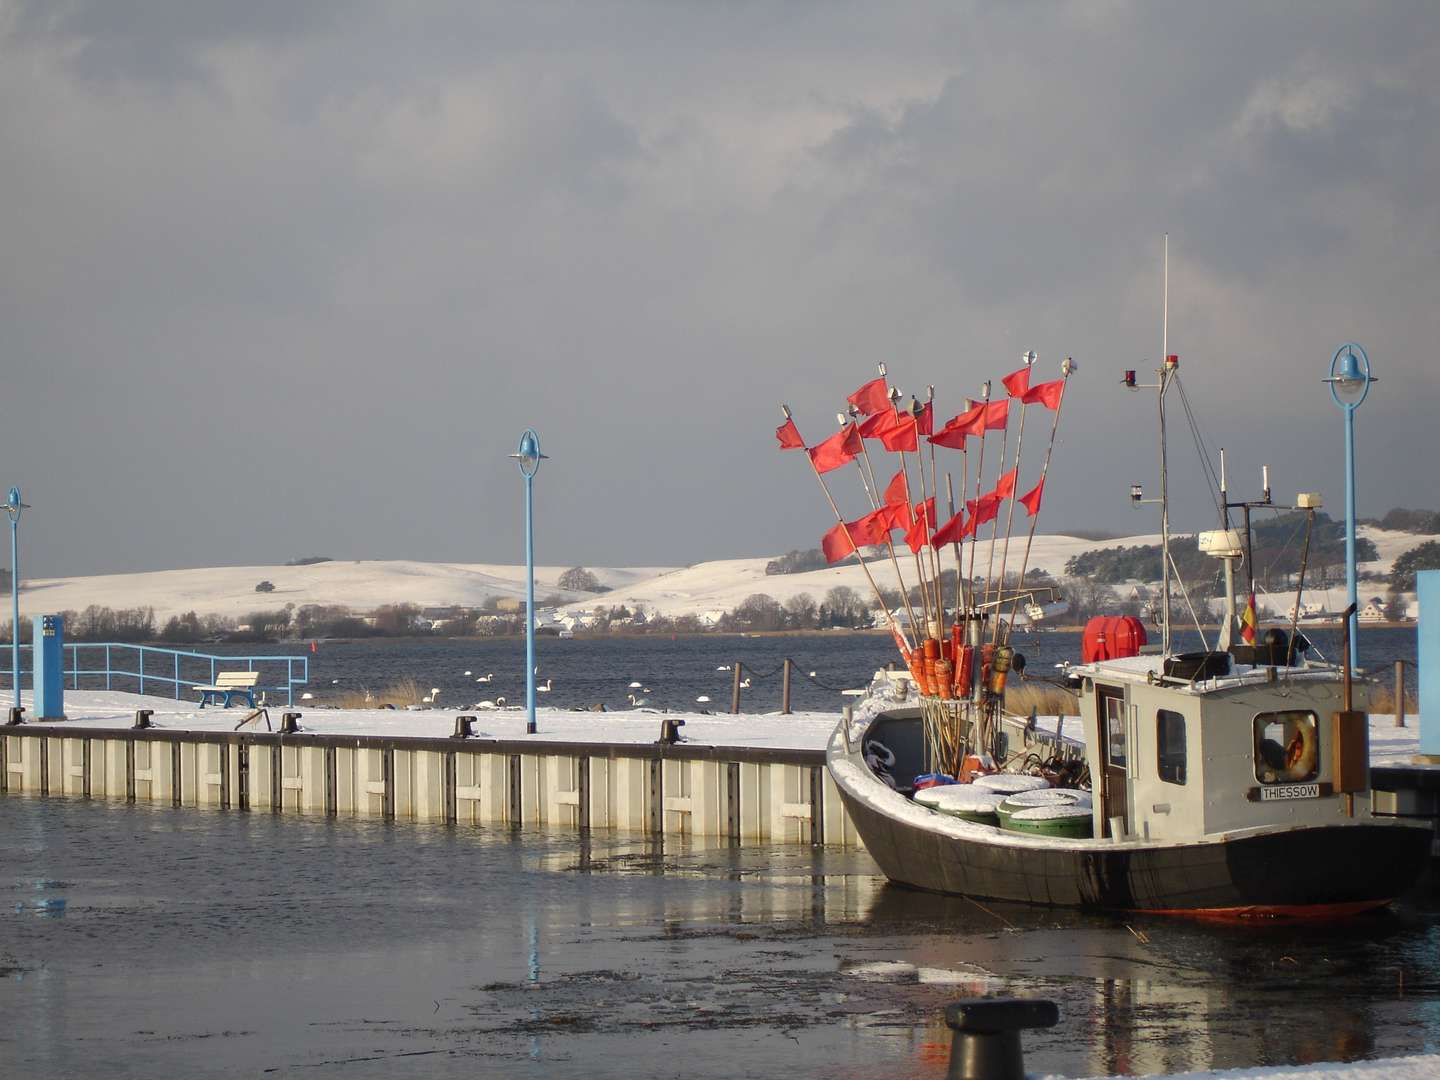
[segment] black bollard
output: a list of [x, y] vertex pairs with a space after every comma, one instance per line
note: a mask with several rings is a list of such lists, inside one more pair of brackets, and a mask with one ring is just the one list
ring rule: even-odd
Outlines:
[[1054, 1002], [1036, 999], [986, 998], [957, 1002], [946, 1009], [946, 1022], [953, 1032], [947, 1080], [1025, 1080], [1020, 1031], [1030, 1028], [1051, 1027], [1058, 1023], [1059, 1015], [1058, 1007]]
[[678, 728], [686, 722], [682, 719], [671, 717], [663, 717], [662, 721], [660, 737], [656, 742], [661, 745], [675, 745], [680, 739]]
[[132, 725], [132, 729], [148, 729], [153, 727], [151, 720], [154, 710], [142, 709], [136, 711], [134, 721]]
[[8, 711], [8, 717], [6, 721], [6, 726], [16, 726], [24, 723], [23, 715], [25, 711], [24, 706], [13, 706]]
[[297, 734], [301, 731], [298, 722], [302, 714], [298, 712], [287, 712], [282, 714], [279, 734]]
[[460, 739], [475, 737], [474, 726], [477, 718], [473, 715], [457, 715], [455, 721], [455, 727], [451, 738]]

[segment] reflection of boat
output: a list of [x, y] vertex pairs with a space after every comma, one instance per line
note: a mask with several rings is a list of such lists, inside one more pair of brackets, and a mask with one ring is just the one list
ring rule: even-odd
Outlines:
[[[927, 767], [922, 709], [884, 712], [857, 733], [838, 727], [828, 747], [828, 766], [865, 846], [891, 880], [933, 891], [1024, 902], [1209, 915], [1336, 916], [1384, 905], [1414, 884], [1430, 848], [1429, 824], [1372, 816], [1364, 714], [1339, 713], [1343, 674], [1330, 665], [1302, 662], [1289, 667], [1231, 664], [1229, 654], [1212, 654], [1214, 672], [1181, 674], [1173, 658], [1146, 656], [1095, 662], [1070, 669], [1079, 680], [1086, 763], [1093, 778], [1092, 838], [1039, 837], [952, 816], [913, 802], [908, 790]], [[1007, 722], [998, 740], [1002, 754], [1017, 758], [1019, 727]], [[877, 747], [894, 756], [889, 769], [876, 768]]]

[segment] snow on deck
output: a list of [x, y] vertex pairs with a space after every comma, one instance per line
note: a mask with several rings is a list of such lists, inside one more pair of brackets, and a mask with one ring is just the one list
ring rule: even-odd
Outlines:
[[[453, 732], [455, 715], [476, 715], [477, 735], [490, 738], [548, 741], [637, 744], [657, 741], [662, 716], [683, 720], [682, 739], [689, 743], [742, 747], [822, 750], [839, 717], [833, 714], [812, 712], [751, 714], [664, 713], [647, 709], [600, 712], [537, 708], [537, 735], [525, 735], [526, 714], [522, 707], [491, 710], [414, 710], [291, 708], [272, 704], [268, 709], [272, 725], [277, 729], [282, 712], [301, 712], [301, 730], [314, 734], [361, 735], [402, 738], [449, 737]], [[194, 702], [116, 692], [71, 690], [65, 693], [66, 727], [100, 729], [130, 728], [137, 709], [153, 709], [152, 724], [161, 729], [210, 732], [231, 731], [248, 710], [243, 706], [198, 708]], [[30, 695], [25, 695], [26, 708], [31, 708]]]

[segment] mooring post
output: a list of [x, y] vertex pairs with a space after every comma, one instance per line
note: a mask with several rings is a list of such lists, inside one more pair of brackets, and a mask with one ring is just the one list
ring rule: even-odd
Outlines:
[[787, 657], [783, 662], [782, 669], [782, 714], [791, 715], [791, 684], [793, 661]]
[[1058, 1005], [1048, 1000], [988, 998], [958, 1002], [946, 1008], [945, 1019], [953, 1034], [947, 1080], [1025, 1080], [1020, 1031], [1030, 1028], [1053, 1027], [1059, 1020]]
[[1394, 694], [1396, 719], [1395, 726], [1403, 729], [1406, 725], [1405, 677], [1404, 679], [1405, 663], [1404, 659], [1396, 659], [1394, 666]]
[[737, 715], [740, 711], [742, 672], [742, 662], [736, 661], [733, 666], [732, 704], [731, 713]]

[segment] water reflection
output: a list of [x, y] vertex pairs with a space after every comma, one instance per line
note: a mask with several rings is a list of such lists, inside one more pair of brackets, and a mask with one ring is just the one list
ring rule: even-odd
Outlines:
[[304, 819], [0, 797], [0, 890], [9, 907], [53, 895], [68, 900], [64, 919], [10, 913], [0, 933], [0, 1007], [12, 1021], [14, 1066], [23, 1076], [79, 1076], [103, 1052], [109, 1076], [214, 1075], [304, 1066], [351, 1075], [390, 1075], [400, 1061], [436, 1076], [729, 1076], [821, 1071], [839, 1077], [941, 1076], [948, 1048], [941, 1008], [959, 997], [997, 993], [1047, 996], [1061, 1004], [1061, 1026], [1026, 1036], [1031, 1071], [1073, 1076], [1156, 1072], [1420, 1053], [1440, 1035], [1440, 944], [1434, 913], [1417, 907], [1336, 927], [1230, 926], [1141, 918], [1127, 920], [922, 894], [886, 885], [864, 854], [779, 847], [741, 848], [623, 837]]

